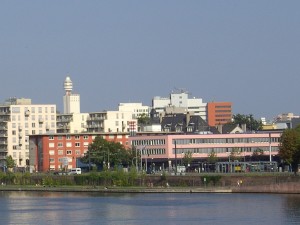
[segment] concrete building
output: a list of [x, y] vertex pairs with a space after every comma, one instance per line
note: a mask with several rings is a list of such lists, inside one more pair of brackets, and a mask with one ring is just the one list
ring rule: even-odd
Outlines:
[[118, 142], [128, 148], [128, 133], [77, 133], [79, 134], [71, 133], [67, 133], [65, 134], [48, 134], [30, 135], [29, 139], [30, 159], [30, 167], [32, 172], [46, 172], [50, 170], [56, 170], [69, 169], [78, 167], [78, 159], [84, 156], [88, 150], [89, 143], [92, 143], [96, 136], [100, 136], [106, 140], [111, 141]]
[[64, 108], [64, 114], [79, 113], [80, 113], [80, 96], [81, 95], [72, 93], [73, 88], [73, 84], [69, 76], [67, 76], [64, 82], [64, 84], [65, 94], [63, 98]]
[[137, 120], [132, 118], [132, 112], [109, 111], [106, 111], [102, 112], [97, 112], [89, 113], [88, 117], [87, 118], [87, 132], [134, 132], [131, 130], [133, 126], [132, 124], [137, 124]]
[[[207, 103], [204, 103], [201, 98], [189, 98], [189, 94], [188, 92], [183, 90], [178, 90], [180, 91], [172, 92], [168, 98], [165, 97], [161, 97], [157, 96], [152, 99], [152, 108], [156, 110], [156, 112], [161, 113], [162, 113], [169, 107], [175, 107], [180, 108], [184, 111], [186, 112], [190, 112], [192, 114], [201, 116], [202, 119], [206, 121], [207, 120], [207, 116], [206, 109]], [[181, 111], [176, 111], [177, 114]]]
[[226, 124], [231, 122], [232, 118], [232, 103], [230, 102], [211, 102], [207, 103], [207, 121], [209, 126], [214, 126]]
[[123, 112], [130, 112], [132, 113], [132, 117], [133, 119], [137, 119], [140, 115], [144, 114], [148, 116], [150, 116], [150, 107], [148, 106], [143, 106], [142, 103], [119, 103], [118, 110], [118, 111]]
[[[5, 159], [9, 154], [14, 159], [17, 167], [24, 167], [28, 164], [29, 154], [29, 135], [39, 134], [46, 133], [56, 133], [56, 105], [52, 104], [32, 104], [30, 99], [25, 99], [11, 98], [4, 103], [5, 104], [0, 105], [0, 159]], [[2, 164], [3, 167], [3, 161]]]
[[85, 132], [87, 131], [87, 127], [86, 122], [89, 115], [88, 113], [74, 113], [70, 114], [58, 114], [56, 118], [57, 124], [57, 133], [78, 133]]
[[156, 169], [160, 168], [167, 169], [174, 168], [176, 161], [179, 165], [184, 157], [185, 153], [192, 153], [193, 163], [199, 167], [205, 162], [211, 153], [214, 152], [220, 160], [226, 161], [230, 161], [230, 159], [232, 152], [236, 151], [241, 161], [250, 160], [253, 152], [259, 149], [262, 150], [264, 155], [271, 161], [278, 154], [279, 148], [279, 140], [282, 132], [263, 132], [261, 133], [250, 133], [216, 134], [165, 134], [141, 133], [135, 136], [129, 136], [129, 144], [133, 147], [141, 150], [143, 163], [150, 162], [155, 163]]

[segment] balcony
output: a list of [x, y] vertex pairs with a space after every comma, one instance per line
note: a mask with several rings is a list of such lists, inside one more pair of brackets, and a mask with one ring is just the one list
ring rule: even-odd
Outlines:
[[44, 119], [43, 118], [39, 118], [38, 121], [40, 123], [44, 123]]
[[0, 152], [7, 152], [8, 151], [7, 147], [1, 146], [0, 147]]
[[29, 117], [30, 115], [30, 111], [28, 110], [26, 110], [24, 114], [26, 116], [24, 117]]
[[0, 137], [8, 137], [7, 133], [0, 133]]
[[5, 140], [0, 140], [0, 145], [7, 145], [8, 142]]

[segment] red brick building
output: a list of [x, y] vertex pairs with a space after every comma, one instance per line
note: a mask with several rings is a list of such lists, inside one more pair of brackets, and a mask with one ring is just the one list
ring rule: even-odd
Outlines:
[[93, 141], [96, 136], [100, 136], [109, 141], [119, 142], [125, 146], [125, 147], [129, 147], [128, 141], [128, 137], [129, 133], [75, 133], [63, 134], [51, 134], [29, 135], [29, 153], [30, 171], [37, 172], [46, 172], [50, 170], [59, 170], [64, 168], [68, 168], [68, 169], [77, 167], [77, 159], [83, 156], [87, 152], [89, 144], [93, 142]]
[[208, 103], [207, 104], [207, 121], [209, 126], [215, 126], [225, 124], [229, 122], [231, 122], [232, 116], [232, 103], [230, 102], [210, 102]]

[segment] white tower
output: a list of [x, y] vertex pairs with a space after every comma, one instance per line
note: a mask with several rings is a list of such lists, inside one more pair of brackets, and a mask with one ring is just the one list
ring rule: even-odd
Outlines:
[[64, 82], [64, 84], [65, 94], [63, 98], [64, 106], [64, 114], [76, 113], [80, 113], [80, 95], [78, 94], [72, 94], [73, 85], [71, 80], [69, 76], [67, 76]]

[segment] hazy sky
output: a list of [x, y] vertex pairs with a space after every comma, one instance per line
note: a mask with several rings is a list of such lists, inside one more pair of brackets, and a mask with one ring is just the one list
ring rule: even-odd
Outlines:
[[247, 0], [206, 0], [185, 1], [167, 0], [138, 0], [134, 1], [126, 0], [115, 1], [111, 0], [2, 0], [0, 6], [0, 63], [1, 85], [0, 92], [1, 102], [10, 97], [20, 97], [31, 98], [34, 103], [47, 103], [56, 104], [59, 110], [63, 110], [63, 83], [68, 73], [73, 81], [74, 92], [81, 94], [81, 112], [116, 110], [119, 102], [141, 102], [145, 105], [151, 105], [151, 101], [154, 96], [168, 97], [171, 91], [176, 88], [188, 90], [193, 97], [202, 98], [204, 102], [215, 101], [233, 101], [233, 113], [253, 114], [255, 118], [266, 117], [270, 119], [280, 113], [289, 112], [300, 115], [299, 97], [300, 91], [300, 0], [294, 0]]

